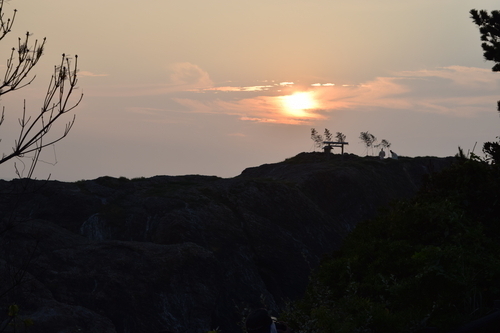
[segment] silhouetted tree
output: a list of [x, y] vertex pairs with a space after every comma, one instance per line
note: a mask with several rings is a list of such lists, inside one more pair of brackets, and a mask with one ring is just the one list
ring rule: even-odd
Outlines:
[[[481, 45], [484, 51], [483, 55], [486, 60], [495, 62], [495, 64], [492, 68], [492, 71], [500, 71], [500, 11], [497, 10], [491, 11], [490, 15], [486, 10], [479, 10], [473, 9], [470, 11], [471, 17], [479, 29], [483, 43]], [[500, 112], [500, 101], [497, 101], [497, 108]]]
[[361, 132], [359, 137], [365, 145], [367, 153], [368, 155], [368, 151], [371, 147], [372, 151], [372, 155], [373, 153], [373, 148], [375, 141], [376, 143], [377, 138], [372, 134], [367, 131], [365, 132]]
[[392, 144], [385, 139], [382, 139], [380, 143], [377, 143], [377, 138], [372, 134], [367, 131], [365, 132], [361, 132], [359, 137], [362, 141], [367, 149], [367, 154], [369, 149], [371, 149], [373, 155], [373, 148], [382, 148], [380, 149], [389, 148]]
[[[484, 10], [480, 10], [472, 9], [470, 12], [472, 18], [474, 22], [479, 28], [482, 43], [481, 45], [484, 52], [483, 55], [486, 60], [492, 61], [496, 64], [492, 67], [492, 71], [500, 71], [500, 10], [494, 10], [489, 13]], [[486, 155], [488, 160], [499, 165], [500, 161], [500, 142], [486, 142], [483, 146], [483, 151]], [[497, 101], [497, 109], [500, 113], [500, 101]]]
[[389, 148], [391, 145], [392, 144], [385, 139], [382, 139], [380, 143], [376, 144], [375, 147], [377, 148], [381, 147], [382, 149], [385, 148]]
[[346, 136], [346, 135], [340, 132], [336, 132], [336, 138], [338, 142], [345, 142]]
[[[74, 115], [58, 134], [53, 133], [55, 129], [54, 125], [79, 104], [84, 94], [73, 100], [72, 96], [77, 85], [77, 55], [72, 65], [69, 57], [63, 54], [60, 64], [55, 67], [42, 105], [36, 114], [30, 114], [27, 109], [25, 101], [21, 114], [18, 118], [19, 127], [19, 133], [12, 146], [11, 151], [2, 153], [0, 165], [14, 158], [28, 157], [30, 153], [31, 164], [26, 175], [15, 166], [16, 172], [19, 177], [31, 177], [41, 152], [46, 147], [52, 145], [67, 136], [75, 121]], [[6, 67], [3, 79], [0, 79], [0, 96], [22, 88], [32, 83], [35, 77], [29, 77], [32, 70], [42, 56], [45, 45], [45, 37], [42, 42], [36, 41], [32, 42], [30, 33], [28, 31], [24, 38], [19, 38], [17, 47], [12, 48]], [[4, 12], [4, 0], [0, 0], [0, 41], [10, 32], [16, 18], [16, 9], [10, 18], [6, 19]], [[5, 107], [3, 107], [0, 116], [0, 125], [2, 125], [5, 118]]]
[[[500, 143], [498, 142], [485, 142], [483, 146], [483, 152], [485, 153], [487, 161], [488, 161], [494, 164], [500, 164]], [[500, 137], [497, 137], [497, 139], [500, 139]]]
[[332, 141], [333, 136], [331, 132], [327, 129], [325, 127], [324, 134], [324, 141]]
[[311, 131], [311, 138], [314, 142], [315, 149], [316, 148], [322, 148], [323, 142], [323, 136], [319, 134], [318, 133], [315, 128], [312, 128]]

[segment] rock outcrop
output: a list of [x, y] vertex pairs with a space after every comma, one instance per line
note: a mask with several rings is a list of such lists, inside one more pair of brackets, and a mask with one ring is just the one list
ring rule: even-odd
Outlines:
[[[15, 302], [20, 306], [20, 316], [33, 319], [32, 332], [155, 332], [165, 328], [175, 332], [204, 332], [218, 327], [224, 332], [239, 332], [238, 324], [246, 308], [264, 305], [277, 312], [287, 300], [299, 297], [306, 287], [310, 270], [317, 265], [322, 255], [336, 249], [345, 235], [359, 222], [374, 215], [378, 208], [393, 200], [411, 196], [418, 190], [424, 177], [453, 163], [454, 159], [429, 157], [380, 160], [376, 158], [332, 155], [327, 161], [321, 153], [303, 153], [283, 162], [247, 169], [239, 176], [229, 179], [207, 176], [160, 176], [132, 180], [107, 177], [73, 183], [16, 180], [0, 182], [2, 223], [0, 231], [0, 262], [2, 280], [0, 303], [4, 307]], [[21, 282], [15, 289], [7, 290], [15, 282]]]

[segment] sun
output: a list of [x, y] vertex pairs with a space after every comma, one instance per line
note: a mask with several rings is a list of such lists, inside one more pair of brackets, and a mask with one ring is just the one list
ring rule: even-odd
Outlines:
[[281, 96], [282, 105], [285, 111], [292, 115], [296, 117], [309, 117], [310, 115], [306, 110], [314, 109], [317, 108], [317, 103], [314, 97], [314, 92], [297, 92], [293, 94], [285, 96]]

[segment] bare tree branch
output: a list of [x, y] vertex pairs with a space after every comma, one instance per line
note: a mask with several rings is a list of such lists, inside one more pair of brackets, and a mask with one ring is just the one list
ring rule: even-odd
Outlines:
[[53, 125], [64, 115], [76, 108], [83, 98], [83, 94], [79, 95], [76, 100], [72, 101], [72, 97], [78, 81], [77, 76], [78, 57], [75, 56], [74, 66], [71, 64], [70, 59], [63, 54], [60, 66], [55, 66], [54, 73], [51, 78], [41, 110], [34, 118], [27, 116], [26, 100], [24, 104], [22, 117], [19, 120], [20, 130], [18, 138], [15, 142], [11, 153], [3, 156], [0, 160], [0, 165], [15, 157], [20, 157], [33, 152], [38, 156], [42, 149], [55, 143], [66, 137], [71, 129], [75, 121], [75, 115], [67, 122], [63, 132], [45, 142], [43, 140], [49, 133]]
[[[84, 94], [74, 96], [77, 86], [78, 56], [75, 56], [73, 63], [67, 55], [63, 54], [59, 65], [54, 67], [54, 72], [48, 85], [44, 100], [39, 112], [31, 115], [27, 110], [26, 101], [24, 103], [21, 117], [18, 119], [19, 131], [10, 152], [4, 152], [0, 160], [0, 165], [14, 158], [23, 158], [30, 154], [31, 162], [27, 176], [31, 177], [41, 152], [45, 147], [55, 144], [67, 136], [76, 120], [74, 115], [67, 121], [62, 131], [57, 134], [52, 134], [54, 130], [53, 126], [60, 123], [62, 118], [80, 104]], [[6, 66], [4, 75], [0, 77], [0, 96], [22, 88], [32, 83], [36, 76], [30, 77], [30, 73], [43, 55], [46, 39], [41, 42], [37, 40], [32, 41], [28, 31], [23, 39], [19, 38], [17, 48], [12, 48]], [[4, 5], [6, 0], [0, 0], [0, 41], [10, 32], [16, 16], [16, 9], [11, 17], [5, 18]], [[0, 119], [0, 127], [3, 123], [5, 116], [5, 108], [2, 108]], [[15, 170], [19, 177], [23, 176], [24, 171], [19, 170], [16, 165]]]

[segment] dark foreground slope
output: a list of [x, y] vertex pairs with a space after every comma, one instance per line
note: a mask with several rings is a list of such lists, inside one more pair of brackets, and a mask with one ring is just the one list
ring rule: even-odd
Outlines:
[[294, 310], [282, 314], [290, 325], [298, 332], [334, 332], [413, 333], [420, 332], [489, 333], [500, 332], [500, 163], [489, 164], [476, 158], [470, 159], [462, 158], [450, 168], [432, 177], [418, 194], [411, 199], [399, 201], [373, 219], [361, 222], [342, 242], [341, 249], [324, 258], [312, 276], [305, 296], [295, 304]]
[[21, 314], [34, 320], [33, 332], [153, 332], [168, 328], [174, 332], [205, 332], [218, 326], [225, 332], [237, 332], [243, 307], [264, 305], [278, 312], [285, 299], [296, 299], [305, 289], [310, 271], [324, 254], [338, 248], [341, 240], [359, 222], [374, 215], [377, 209], [394, 199], [412, 196], [421, 185], [423, 176], [452, 164], [455, 159], [428, 157], [381, 161], [377, 158], [333, 155], [327, 160], [321, 153], [303, 153], [283, 162], [246, 169], [241, 175], [230, 179], [205, 176], [162, 176], [133, 180], [107, 177], [73, 183], [31, 181], [29, 192], [17, 196], [23, 181], [0, 182], [2, 222], [0, 245], [1, 292], [9, 286], [16, 268], [26, 267], [25, 283], [0, 299], [2, 306], [14, 301], [21, 307]]

